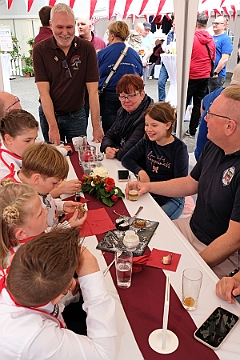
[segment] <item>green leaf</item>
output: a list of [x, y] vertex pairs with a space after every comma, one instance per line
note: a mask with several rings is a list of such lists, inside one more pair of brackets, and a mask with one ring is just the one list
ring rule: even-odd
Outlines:
[[110, 198], [103, 198], [101, 197], [103, 203], [108, 206], [110, 207], [115, 204], [114, 203]]

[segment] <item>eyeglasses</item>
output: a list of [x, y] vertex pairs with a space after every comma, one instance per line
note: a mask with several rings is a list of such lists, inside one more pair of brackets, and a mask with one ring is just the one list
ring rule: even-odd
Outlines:
[[212, 22], [212, 25], [216, 25], [223, 24], [225, 23], [216, 22]]
[[62, 65], [65, 70], [66, 68], [66, 77], [68, 78], [72, 78], [72, 75], [66, 59], [62, 61]]
[[206, 114], [208, 117], [208, 115], [213, 116], [215, 116], [227, 119], [227, 120], [231, 120], [229, 117], [223, 116], [213, 113], [212, 113], [208, 110]]
[[17, 100], [14, 102], [14, 103], [7, 107], [8, 108], [4, 111], [7, 113], [9, 109], [19, 102], [20, 102], [20, 99], [16, 96], [13, 97]]
[[131, 100], [135, 97], [141, 93], [137, 92], [133, 94], [123, 95], [118, 95], [119, 100]]

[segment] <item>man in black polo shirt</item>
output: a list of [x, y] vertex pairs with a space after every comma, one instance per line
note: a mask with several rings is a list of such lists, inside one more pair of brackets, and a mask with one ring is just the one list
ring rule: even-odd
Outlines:
[[60, 140], [70, 142], [74, 136], [86, 135], [87, 123], [84, 108], [85, 85], [88, 89], [92, 123], [93, 129], [93, 139], [100, 142], [103, 136], [103, 131], [100, 124], [100, 118], [98, 92], [98, 84], [99, 78], [96, 54], [94, 47], [91, 43], [79, 38], [75, 36], [75, 23], [74, 14], [71, 8], [64, 4], [59, 3], [52, 8], [50, 22], [53, 33], [53, 37], [38, 43], [33, 49], [35, 81], [38, 87], [41, 105], [39, 109], [40, 123], [45, 141], [50, 141], [55, 144], [59, 144]]
[[192, 217], [175, 220], [174, 222], [183, 234], [200, 254], [209, 266], [221, 277], [229, 273], [234, 267], [238, 267], [238, 249], [240, 249], [240, 110], [240, 86], [234, 85], [226, 88], [222, 92], [213, 102], [205, 119], [207, 121], [208, 133], [207, 137], [211, 140], [206, 145], [197, 163], [191, 172], [187, 177], [179, 178], [164, 182], [144, 183], [139, 182], [139, 195], [149, 192], [166, 196], [180, 197], [198, 193], [198, 196], [195, 209]]

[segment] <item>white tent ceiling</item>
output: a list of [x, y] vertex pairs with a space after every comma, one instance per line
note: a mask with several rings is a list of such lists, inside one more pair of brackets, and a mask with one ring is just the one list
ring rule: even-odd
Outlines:
[[[76, 14], [84, 14], [90, 17], [106, 17], [111, 18], [111, 16], [118, 16], [118, 18], [124, 18], [131, 15], [139, 16], [142, 15], [151, 15], [155, 16], [161, 14], [172, 13], [174, 10], [173, 0], [2, 0], [0, 3], [5, 2], [6, 8], [10, 12], [14, 11], [14, 9], [21, 8], [21, 13], [29, 13], [36, 12], [36, 5], [38, 9], [45, 5], [53, 5], [60, 2], [63, 2], [71, 6]], [[216, 14], [221, 12], [233, 15], [236, 10], [236, 6], [240, 4], [240, 0], [198, 0], [198, 11], [215, 11]]]

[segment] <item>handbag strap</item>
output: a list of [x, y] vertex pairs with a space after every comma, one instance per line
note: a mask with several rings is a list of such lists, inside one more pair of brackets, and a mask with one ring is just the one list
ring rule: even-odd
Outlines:
[[211, 57], [210, 50], [207, 44], [204, 45], [206, 46], [208, 53], [209, 57], [211, 61], [212, 66], [212, 70], [214, 67], [214, 62], [212, 58]]
[[102, 88], [98, 90], [101, 94], [103, 91], [107, 86], [112, 76], [115, 74], [118, 67], [123, 59], [126, 55], [128, 50], [128, 45], [125, 45], [125, 48], [122, 50], [120, 55], [113, 67], [112, 67], [110, 72], [103, 84]]

